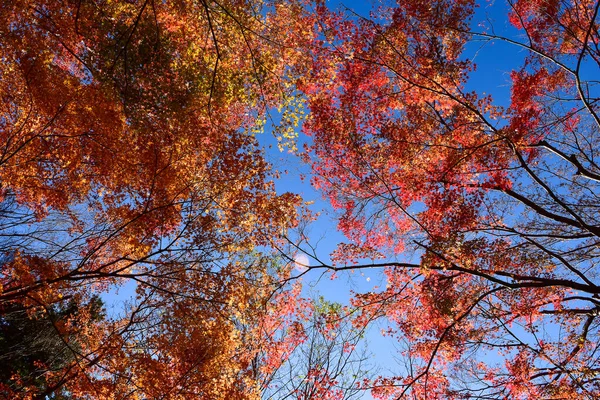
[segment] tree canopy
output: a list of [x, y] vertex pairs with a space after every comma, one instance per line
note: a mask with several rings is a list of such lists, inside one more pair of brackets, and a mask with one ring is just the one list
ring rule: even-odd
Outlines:
[[[252, 341], [266, 339], [255, 316], [267, 312], [265, 302], [278, 278], [254, 248], [267, 245], [296, 223], [297, 195], [274, 192], [273, 173], [255, 137], [273, 107], [289, 108], [296, 96], [284, 78], [288, 67], [298, 56], [295, 47], [285, 40], [300, 43], [312, 33], [288, 25], [288, 14], [295, 14], [293, 3], [284, 9], [269, 3], [252, 2], [56, 1], [4, 1], [0, 7], [1, 64], [0, 175], [2, 201], [2, 261], [0, 307], [7, 314], [20, 309], [34, 319], [66, 302], [87, 303], [90, 298], [131, 281], [135, 282], [137, 298], [119, 318], [89, 325], [90, 312], [81, 311], [53, 326], [72, 352], [70, 363], [59, 369], [50, 367], [35, 380], [45, 379], [44, 390], [16, 379], [3, 383], [12, 396], [42, 397], [60, 388], [77, 398], [143, 398], [203, 396], [211, 398], [252, 397], [258, 395], [247, 367], [257, 351]], [[248, 337], [243, 337], [237, 324], [249, 324]], [[75, 345], [68, 341], [73, 329], [77, 331]]]
[[[383, 268], [388, 281], [385, 290], [361, 293], [352, 301], [364, 320], [382, 316], [391, 322], [390, 334], [408, 342], [405, 356], [413, 361], [407, 375], [380, 378], [374, 385], [380, 398], [597, 398], [600, 388], [598, 378], [598, 274], [597, 270], [598, 222], [598, 103], [595, 75], [599, 67], [597, 2], [516, 1], [507, 3], [508, 20], [518, 32], [514, 37], [498, 35], [494, 29], [473, 29], [474, 1], [413, 1], [390, 6], [372, 18], [346, 19], [322, 7], [322, 19], [332, 26], [329, 40], [312, 53], [316, 67], [304, 87], [311, 112], [303, 130], [315, 139], [308, 152], [315, 174], [314, 183], [341, 213], [338, 226], [350, 240], [337, 249], [332, 269]], [[507, 42], [523, 55], [523, 62], [510, 71], [511, 96], [507, 106], [491, 95], [467, 88], [476, 63], [463, 56], [466, 44], [474, 41]], [[499, 353], [503, 362], [493, 362], [490, 353]]]
[[[600, 65], [599, 2], [584, 0], [508, 0], [492, 18], [485, 15], [491, 4], [472, 0], [382, 1], [360, 10], [309, 0], [130, 1], [120, 0], [11, 0], [0, 3], [0, 362], [0, 394], [6, 398], [175, 399], [334, 399], [355, 398], [367, 390], [377, 399], [480, 399], [600, 398], [598, 242], [600, 235], [600, 109], [597, 77]], [[275, 190], [285, 171], [270, 163], [268, 143], [311, 166], [311, 184], [337, 213], [337, 229], [346, 236], [327, 260], [302, 228], [316, 217], [298, 194]], [[348, 304], [309, 300], [301, 280], [322, 270], [340, 275], [359, 270], [381, 271], [385, 287], [354, 291]], [[400, 348], [397, 368], [376, 374], [365, 373], [360, 341], [377, 321]], [[476, 85], [478, 47], [505, 45], [511, 66], [503, 73], [511, 91], [508, 99]], [[106, 302], [118, 290], [135, 292], [128, 302], [113, 310]]]

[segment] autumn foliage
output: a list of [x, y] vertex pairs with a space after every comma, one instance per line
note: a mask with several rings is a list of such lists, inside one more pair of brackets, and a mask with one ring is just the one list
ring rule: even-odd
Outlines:
[[[387, 333], [406, 344], [407, 371], [370, 382], [376, 398], [598, 398], [600, 391], [597, 354], [598, 326], [597, 246], [598, 242], [598, 108], [594, 77], [598, 70], [598, 2], [516, 1], [505, 7], [515, 35], [500, 36], [492, 26], [479, 27], [473, 21], [476, 5], [473, 1], [410, 1], [382, 7], [370, 18], [346, 16], [321, 7], [318, 12], [329, 28], [313, 45], [313, 68], [300, 83], [312, 110], [303, 130], [315, 140], [306, 150], [315, 174], [313, 181], [340, 212], [338, 228], [350, 239], [336, 250], [334, 264], [320, 266], [336, 270], [383, 268], [387, 283], [386, 288], [356, 295], [351, 304], [360, 310], [357, 324], [384, 317], [391, 324]], [[523, 59], [510, 73], [511, 96], [509, 102], [473, 90], [469, 83], [476, 65], [466, 54], [470, 42], [511, 44]]]
[[[40, 398], [57, 392], [77, 398], [255, 398], [259, 391], [250, 364], [257, 351], [247, 343], [262, 340], [259, 315], [269, 312], [265, 303], [275, 289], [276, 277], [254, 248], [267, 245], [296, 223], [297, 196], [274, 192], [273, 174], [254, 135], [264, 127], [268, 109], [294, 104], [294, 92], [284, 83], [285, 70], [297, 57], [296, 48], [285, 41], [302, 42], [309, 31], [294, 31], [285, 21], [294, 8], [254, 2], [3, 1], [0, 7], [1, 64], [0, 171], [2, 206], [2, 259], [0, 305], [3, 314], [26, 311], [32, 319], [48, 318], [71, 351], [62, 362], [36, 368], [36, 385], [26, 376], [2, 383], [4, 397]], [[114, 318], [91, 322], [89, 307], [80, 306], [77, 312], [56, 319], [50, 309], [68, 301], [84, 306], [92, 296], [127, 284], [136, 290], [136, 301]], [[242, 337], [241, 325], [255, 327], [251, 338]], [[291, 123], [283, 118], [279, 127]]]
[[[509, 0], [502, 9], [506, 27], [482, 16], [490, 4], [471, 0], [383, 1], [362, 12], [315, 1], [8, 0], [0, 3], [0, 365], [0, 396], [8, 398], [178, 399], [351, 398], [368, 389], [378, 399], [416, 398], [583, 399], [600, 397], [598, 252], [600, 124], [596, 75], [600, 64], [599, 2], [582, 0]], [[298, 195], [275, 191], [281, 173], [266, 160], [269, 140], [286, 154], [297, 152], [312, 168], [311, 183], [338, 212], [338, 228], [346, 237], [325, 263], [317, 254], [300, 274], [293, 271], [294, 257], [311, 239], [296, 230], [311, 218]], [[380, 270], [386, 287], [355, 291], [346, 306], [307, 301], [299, 277], [318, 271]], [[362, 376], [353, 349], [376, 320], [401, 347], [399, 368], [380, 376]], [[503, 76], [511, 90], [507, 98], [477, 88], [477, 45], [509, 47], [514, 64]], [[120, 291], [134, 293], [127, 304], [115, 308], [108, 302]], [[306, 148], [297, 150], [295, 137], [300, 131]]]

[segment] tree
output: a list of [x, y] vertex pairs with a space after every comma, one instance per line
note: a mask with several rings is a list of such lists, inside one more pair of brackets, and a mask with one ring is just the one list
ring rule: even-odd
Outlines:
[[[61, 326], [75, 319], [80, 312], [80, 305], [70, 302], [65, 308], [58, 308], [55, 304], [50, 309], [39, 312], [34, 315], [28, 315], [26, 310], [15, 308], [11, 310], [4, 309], [0, 322], [0, 387], [6, 388], [6, 392], [0, 388], [0, 393], [7, 398], [15, 391], [15, 386], [26, 387], [36, 386], [41, 392], [52, 393], [52, 399], [62, 399], [64, 394], [68, 399], [68, 394], [61, 393], [60, 387], [56, 388], [47, 387], [47, 381], [43, 378], [46, 373], [63, 369], [73, 361], [71, 347], [78, 344], [77, 329], [72, 331], [70, 337], [63, 336], [61, 332]], [[103, 311], [103, 303], [99, 297], [93, 297], [89, 304], [83, 305], [90, 314], [89, 324], [98, 322], [105, 318]]]
[[[501, 36], [492, 29], [472, 31], [475, 2], [467, 0], [414, 1], [385, 5], [367, 18], [317, 7], [318, 18], [323, 29], [312, 45], [312, 69], [303, 72], [298, 84], [307, 96], [310, 114], [303, 130], [314, 139], [306, 154], [316, 175], [313, 182], [340, 212], [339, 228], [350, 239], [334, 252], [335, 264], [313, 266], [337, 271], [361, 268], [383, 268], [388, 287], [355, 296], [352, 304], [362, 310], [355, 324], [385, 316], [391, 325], [390, 334], [406, 342], [407, 373], [374, 380], [376, 398], [598, 398], [600, 394], [598, 347], [599, 334], [598, 241], [600, 232], [598, 206], [600, 169], [598, 161], [600, 123], [596, 77], [600, 59], [597, 1], [509, 1], [506, 8], [510, 24], [520, 32], [514, 36]], [[508, 107], [490, 95], [466, 90], [474, 63], [465, 56], [465, 45], [471, 41], [506, 42], [526, 56], [510, 73], [511, 97]]]
[[[283, 144], [296, 118], [297, 96], [286, 75], [290, 65], [300, 59], [296, 47], [313, 35], [302, 22], [304, 13], [296, 2], [226, 1], [93, 1], [17, 0], [0, 3], [0, 172], [2, 259], [0, 274], [0, 315], [7, 317], [15, 309], [25, 311], [33, 326], [43, 313], [73, 301], [79, 312], [56, 329], [66, 344], [69, 337], [78, 337], [61, 367], [43, 374], [44, 384], [22, 385], [6, 396], [17, 398], [43, 398], [60, 390], [79, 398], [185, 398], [202, 395], [212, 398], [256, 398], [256, 384], [247, 378], [247, 360], [255, 351], [244, 345], [233, 320], [259, 318], [245, 307], [251, 299], [260, 304], [268, 301], [277, 280], [262, 263], [243, 265], [240, 260], [296, 224], [297, 195], [275, 193], [272, 171], [256, 138], [273, 108], [280, 108], [283, 115], [277, 131]], [[129, 281], [135, 283], [138, 297], [126, 315], [95, 322], [91, 313], [82, 311], [92, 298]]]
[[275, 369], [263, 377], [263, 398], [271, 400], [282, 399], [293, 399], [306, 400], [328, 399], [347, 400], [359, 398], [366, 392], [360, 383], [372, 375], [368, 361], [368, 353], [363, 346], [364, 330], [353, 327], [350, 319], [345, 317], [351, 310], [338, 303], [331, 303], [322, 297], [312, 301], [312, 315], [307, 319], [293, 322], [289, 328], [289, 335], [301, 337], [297, 344]]
[[[599, 398], [597, 249], [598, 245], [598, 137], [600, 124], [595, 77], [600, 61], [597, 2], [569, 0], [508, 1], [508, 20], [522, 36], [500, 36], [492, 29], [473, 32], [473, 0], [409, 0], [377, 8], [369, 19], [328, 9], [322, 1], [103, 1], [16, 0], [0, 3], [0, 316], [12, 326], [46, 327], [48, 319], [64, 345], [36, 358], [49, 364], [33, 382], [17, 371], [1, 389], [6, 397], [40, 399], [64, 394], [79, 398], [260, 398], [261, 379], [274, 373], [296, 348], [302, 350], [325, 337], [317, 319], [312, 343], [301, 333], [311, 316], [298, 284], [281, 289], [281, 283], [295, 279], [287, 267], [273, 267], [266, 256], [298, 219], [299, 196], [276, 193], [272, 180], [278, 175], [267, 162], [256, 136], [277, 107], [282, 117], [275, 130], [282, 147], [288, 144], [305, 100], [312, 112], [302, 127], [314, 139], [305, 155], [313, 164], [314, 183], [341, 212], [339, 227], [349, 238], [334, 254], [335, 264], [309, 267], [330, 269], [383, 268], [388, 287], [356, 295], [352, 301], [352, 329], [361, 330], [374, 319], [387, 318], [390, 333], [406, 344], [407, 374], [380, 378], [366, 384], [378, 398]], [[512, 72], [510, 105], [467, 88], [474, 63], [468, 59], [468, 41], [505, 41], [527, 54]], [[119, 317], [95, 320], [93, 298], [127, 282], [135, 283], [136, 298]], [[324, 387], [314, 384], [324, 371], [308, 363], [309, 383], [290, 382], [308, 398]], [[51, 316], [69, 308], [77, 311], [55, 321]], [[489, 352], [501, 351], [501, 362], [489, 361]], [[329, 380], [328, 395], [342, 395]], [[316, 357], [331, 360], [331, 351]]]

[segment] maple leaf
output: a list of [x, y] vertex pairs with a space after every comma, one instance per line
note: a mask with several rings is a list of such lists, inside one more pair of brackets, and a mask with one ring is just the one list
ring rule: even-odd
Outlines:
[[[298, 123], [301, 102], [290, 78], [290, 68], [303, 61], [296, 47], [313, 36], [305, 9], [295, 2], [232, 1], [166, 2], [143, 1], [73, 2], [49, 0], [19, 0], [0, 3], [0, 173], [2, 205], [2, 269], [0, 275], [0, 318], [14, 308], [26, 310], [32, 318], [72, 301], [79, 305], [79, 312], [56, 330], [65, 341], [76, 336], [76, 343], [68, 343], [69, 363], [41, 368], [41, 378], [17, 374], [1, 383], [11, 397], [53, 396], [63, 392], [81, 398], [259, 398], [259, 389], [249, 366], [265, 333], [259, 329], [242, 334], [241, 322], [258, 325], [263, 313], [261, 308], [277, 287], [265, 262], [250, 259], [256, 248], [268, 246], [295, 223], [299, 196], [275, 192], [273, 172], [256, 137], [272, 109], [282, 112], [281, 126], [293, 148], [293, 138], [286, 129]], [[131, 307], [108, 319], [95, 322], [83, 306], [98, 295], [113, 291], [129, 282], [136, 289]]]
[[[326, 268], [339, 272], [354, 269], [383, 268], [388, 282], [386, 290], [356, 294], [351, 304], [358, 309], [357, 324], [366, 324], [375, 317], [386, 318], [392, 327], [387, 332], [406, 344], [406, 363], [412, 367], [405, 376], [382, 377], [371, 382], [376, 398], [504, 398], [541, 398], [567, 393], [574, 398], [598, 397], [597, 380], [582, 372], [599, 367], [591, 352], [600, 333], [596, 319], [598, 274], [596, 257], [584, 249], [596, 246], [599, 234], [595, 205], [599, 190], [597, 94], [587, 89], [592, 84], [582, 70], [598, 71], [598, 1], [510, 1], [504, 13], [525, 39], [472, 30], [474, 1], [412, 1], [383, 4], [369, 19], [321, 9], [330, 47], [315, 41], [312, 52], [315, 71], [307, 71], [303, 87], [310, 113], [302, 129], [313, 139], [305, 156], [313, 167], [315, 185], [340, 213], [338, 227], [349, 239], [334, 252], [336, 265], [312, 265], [311, 269]], [[510, 106], [501, 107], [501, 99], [465, 89], [475, 64], [462, 54], [466, 43], [477, 39], [508, 42], [526, 53], [523, 63], [509, 71], [512, 80]], [[498, 365], [469, 364], [473, 358], [485, 361], [497, 350], [505, 363]], [[379, 258], [371, 263], [356, 261]]]

